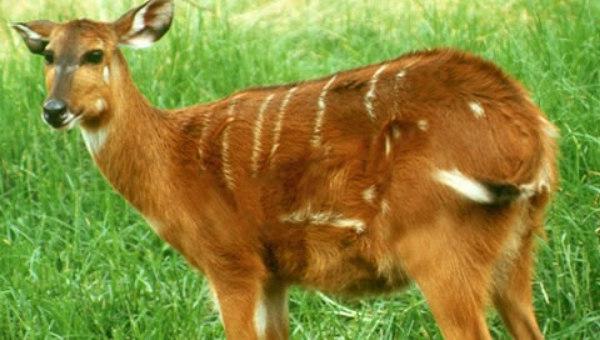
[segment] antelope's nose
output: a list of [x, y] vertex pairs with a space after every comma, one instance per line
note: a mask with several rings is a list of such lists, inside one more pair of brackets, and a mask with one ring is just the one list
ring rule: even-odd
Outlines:
[[63, 123], [65, 114], [67, 109], [67, 105], [64, 101], [57, 99], [49, 99], [44, 103], [43, 108], [43, 117], [46, 122], [54, 127], [60, 127]]

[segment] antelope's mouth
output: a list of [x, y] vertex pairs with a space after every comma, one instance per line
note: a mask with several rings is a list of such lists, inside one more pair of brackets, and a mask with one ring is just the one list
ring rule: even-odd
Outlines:
[[67, 111], [59, 115], [51, 115], [44, 111], [42, 114], [42, 117], [45, 122], [53, 128], [57, 130], [69, 130], [77, 125], [82, 116], [81, 114], [76, 114], [70, 111]]

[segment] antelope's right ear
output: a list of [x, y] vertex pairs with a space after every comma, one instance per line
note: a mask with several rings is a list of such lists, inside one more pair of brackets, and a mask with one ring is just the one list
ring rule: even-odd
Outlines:
[[32, 53], [41, 54], [44, 50], [49, 41], [49, 37], [56, 24], [50, 21], [44, 20], [39, 20], [37, 21], [33, 21], [26, 23], [13, 23], [12, 27], [20, 34], [28, 48]]
[[143, 5], [129, 11], [116, 21], [113, 26], [121, 44], [131, 46], [135, 48], [144, 48], [149, 46], [162, 37], [169, 30], [173, 17], [174, 5], [172, 0], [149, 0]]

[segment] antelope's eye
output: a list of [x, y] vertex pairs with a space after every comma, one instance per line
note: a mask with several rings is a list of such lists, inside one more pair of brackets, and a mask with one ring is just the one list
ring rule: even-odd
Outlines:
[[83, 58], [83, 62], [85, 63], [94, 64], [98, 64], [102, 62], [104, 54], [101, 50], [93, 50], [91, 51], [86, 53]]
[[46, 63], [49, 65], [53, 64], [54, 62], [54, 54], [52, 51], [46, 50], [48, 51], [43, 51], [43, 55]]

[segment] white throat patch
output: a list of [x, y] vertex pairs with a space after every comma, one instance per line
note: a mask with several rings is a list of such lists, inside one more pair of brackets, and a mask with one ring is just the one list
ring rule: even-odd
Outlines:
[[99, 129], [95, 131], [90, 131], [82, 127], [81, 131], [85, 144], [88, 150], [92, 156], [95, 155], [101, 151], [104, 144], [108, 136], [107, 130], [103, 128]]

